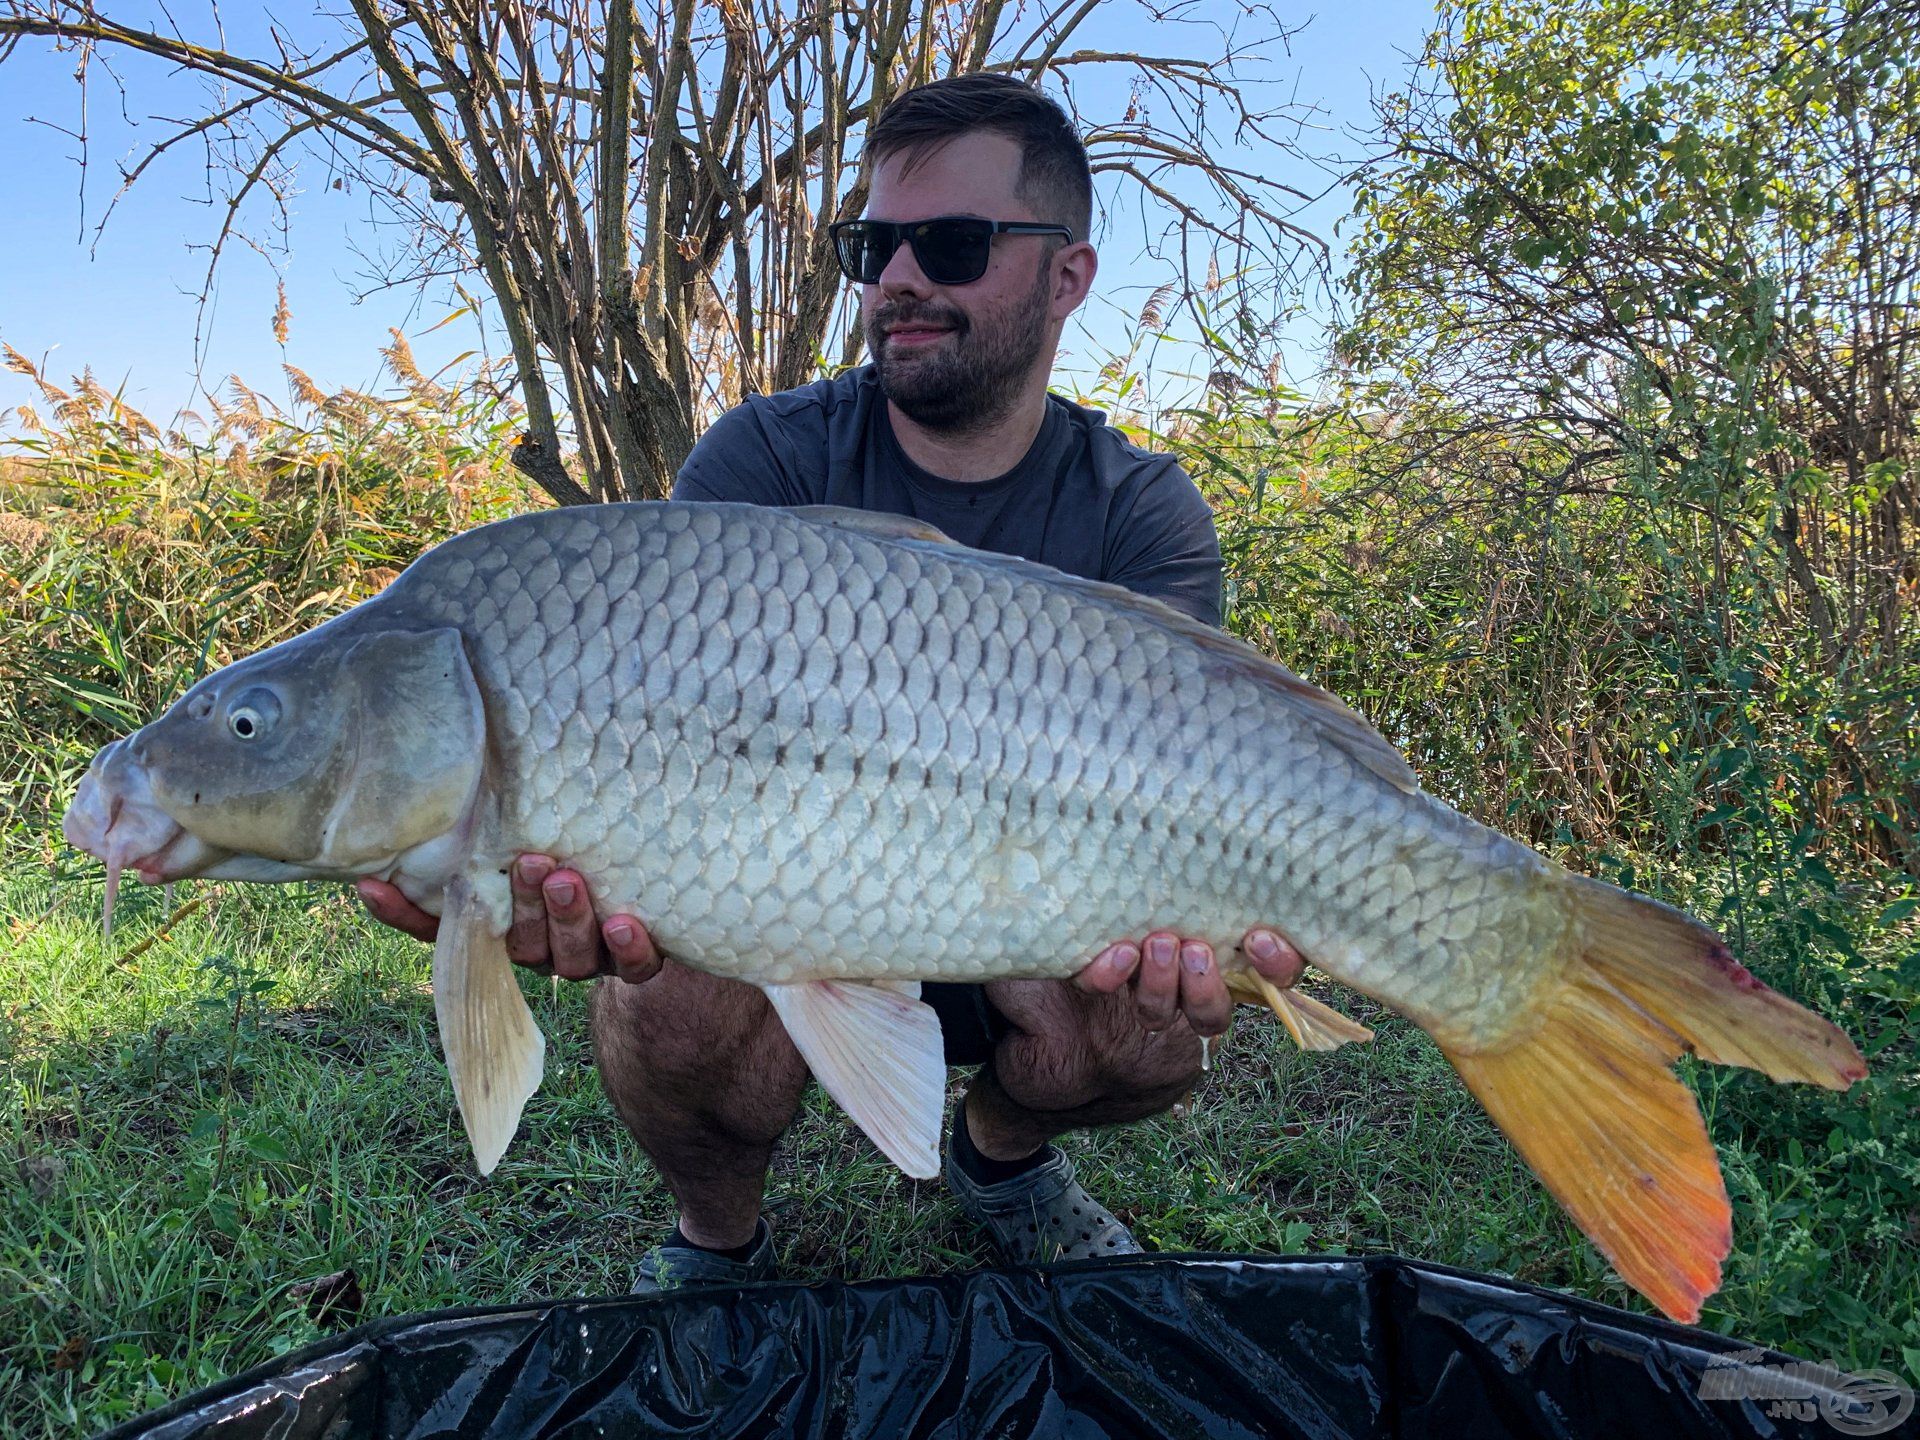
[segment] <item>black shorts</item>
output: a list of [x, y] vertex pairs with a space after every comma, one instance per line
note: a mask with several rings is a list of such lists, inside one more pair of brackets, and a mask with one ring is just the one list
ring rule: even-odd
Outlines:
[[922, 986], [921, 998], [934, 1009], [941, 1023], [946, 1064], [952, 1065], [978, 1065], [986, 1062], [1001, 1039], [1014, 1031], [1011, 1022], [988, 1001], [984, 985], [925, 982]]

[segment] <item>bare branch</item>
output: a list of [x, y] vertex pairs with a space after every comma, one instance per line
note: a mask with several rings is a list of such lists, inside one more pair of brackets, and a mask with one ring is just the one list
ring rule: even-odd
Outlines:
[[1258, 49], [1222, 32], [1206, 59], [1071, 48], [1097, 15], [1089, 0], [1049, 0], [1036, 17], [995, 0], [658, 0], [650, 9], [622, 0], [350, 0], [341, 37], [305, 49], [274, 23], [257, 53], [106, 20], [90, 0], [0, 0], [0, 55], [19, 65], [28, 35], [80, 47], [84, 61], [133, 51], [232, 87], [139, 153], [108, 209], [187, 140], [205, 145], [210, 173], [232, 176], [216, 204], [213, 264], [245, 233], [254, 203], [307, 155], [364, 187], [393, 243], [367, 249], [374, 286], [484, 275], [525, 396], [527, 437], [520, 465], [559, 501], [663, 495], [692, 444], [699, 420], [751, 388], [788, 388], [808, 379], [848, 298], [826, 232], [867, 204], [859, 137], [903, 87], [939, 75], [986, 68], [1063, 81], [1092, 67], [1123, 67], [1156, 96], [1156, 126], [1095, 116], [1095, 163], [1125, 175], [1171, 229], [1229, 247], [1243, 314], [1278, 312], [1253, 303], [1254, 285], [1291, 283], [1272, 266], [1323, 250], [1287, 217], [1303, 197], [1220, 159], [1215, 127], [1262, 135], [1273, 119], [1244, 93], [1233, 66]]

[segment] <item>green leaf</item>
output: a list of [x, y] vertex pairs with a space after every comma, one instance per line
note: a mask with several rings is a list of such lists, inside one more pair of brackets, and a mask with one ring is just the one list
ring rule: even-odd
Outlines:
[[1920, 909], [1920, 895], [1909, 895], [1893, 902], [1883, 909], [1878, 920], [1880, 926], [1889, 927], [1900, 922]]
[[1844, 956], [1853, 956], [1858, 953], [1852, 935], [1838, 925], [1822, 916], [1813, 915], [1807, 918], [1808, 929], [1831, 944]]
[[1857, 1298], [1835, 1288], [1826, 1297], [1826, 1308], [1842, 1323], [1854, 1328], [1869, 1328], [1877, 1325], [1881, 1318]]
[[1801, 862], [1801, 871], [1819, 883], [1823, 890], [1830, 894], [1838, 893], [1840, 882], [1829, 867], [1817, 857], [1807, 856]]
[[190, 1138], [203, 1141], [215, 1137], [219, 1132], [223, 1122], [223, 1117], [219, 1112], [207, 1111], [197, 1115], [191, 1123], [189, 1130]]
[[268, 1162], [284, 1164], [291, 1163], [292, 1156], [281, 1141], [265, 1133], [253, 1133], [245, 1137], [242, 1142], [244, 1148], [255, 1157]]
[[223, 1197], [213, 1197], [208, 1203], [209, 1218], [214, 1227], [222, 1233], [230, 1236], [239, 1234], [241, 1226], [241, 1220], [238, 1208], [233, 1201]]

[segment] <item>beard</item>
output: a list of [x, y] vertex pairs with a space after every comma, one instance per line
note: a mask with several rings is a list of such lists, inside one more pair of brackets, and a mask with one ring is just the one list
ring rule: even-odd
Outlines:
[[[1017, 409], [1035, 364], [1046, 346], [1050, 264], [1043, 259], [1033, 288], [1025, 298], [1001, 311], [973, 318], [950, 306], [909, 300], [879, 306], [866, 317], [866, 337], [884, 394], [909, 418], [928, 431], [960, 436], [989, 429]], [[896, 353], [885, 330], [908, 322], [949, 327], [949, 336], [922, 351]]]

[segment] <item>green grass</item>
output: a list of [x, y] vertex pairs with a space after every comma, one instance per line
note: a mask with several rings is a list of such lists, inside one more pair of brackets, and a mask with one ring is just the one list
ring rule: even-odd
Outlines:
[[[197, 887], [202, 903], [166, 931], [159, 894], [134, 888], [110, 944], [97, 933], [98, 876], [14, 866], [0, 892], [0, 1335], [0, 1434], [83, 1434], [360, 1320], [430, 1308], [624, 1291], [640, 1254], [670, 1224], [671, 1202], [601, 1096], [587, 1044], [584, 987], [524, 981], [551, 1046], [546, 1082], [494, 1177], [475, 1176], [434, 1038], [426, 948], [372, 927], [349, 896], [330, 888]], [[1483, 1269], [1643, 1309], [1563, 1218], [1418, 1031], [1349, 994], [1328, 995], [1380, 1032], [1379, 1039], [1329, 1056], [1297, 1056], [1271, 1022], [1248, 1011], [1189, 1106], [1153, 1122], [1067, 1141], [1091, 1187], [1161, 1251], [1397, 1252]], [[1881, 1108], [1912, 1094], [1911, 1036], [1902, 1035], [1864, 1097], [1810, 1096], [1715, 1072], [1702, 1089], [1736, 1203], [1736, 1249], [1707, 1324], [1851, 1365], [1920, 1372], [1920, 1217], [1888, 1203], [1885, 1186], [1920, 1175], [1920, 1144]], [[939, 1183], [912, 1183], [887, 1165], [817, 1091], [777, 1159], [768, 1202], [785, 1273], [805, 1278], [863, 1278], [973, 1267], [989, 1256]], [[314, 1313], [294, 1287], [351, 1268], [365, 1297], [358, 1313]]]

